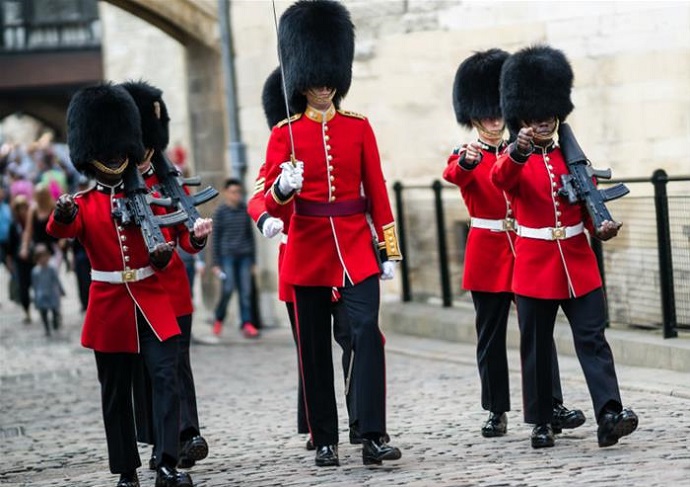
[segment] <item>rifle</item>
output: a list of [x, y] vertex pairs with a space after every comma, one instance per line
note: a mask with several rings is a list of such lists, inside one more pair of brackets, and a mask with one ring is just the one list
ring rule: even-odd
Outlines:
[[190, 233], [193, 232], [195, 221], [201, 216], [195, 207], [209, 201], [219, 195], [218, 191], [210, 186], [192, 195], [188, 194], [184, 189], [187, 186], [200, 186], [202, 180], [198, 176], [190, 178], [182, 178], [176, 168], [166, 157], [162, 152], [156, 151], [153, 158], [153, 164], [155, 172], [158, 178], [160, 191], [162, 195], [170, 199], [173, 205], [186, 214], [186, 217], [184, 222]]
[[559, 129], [559, 144], [570, 174], [562, 176], [563, 187], [559, 191], [559, 195], [566, 197], [571, 204], [583, 201], [595, 227], [597, 230], [605, 220], [614, 221], [604, 203], [624, 196], [629, 193], [629, 189], [621, 183], [606, 189], [598, 190], [591, 177], [599, 179], [611, 179], [611, 169], [602, 170], [594, 169], [579, 145], [568, 123], [561, 123]]
[[186, 217], [185, 212], [179, 211], [162, 215], [154, 215], [150, 205], [154, 205], [168, 207], [172, 206], [172, 201], [168, 198], [156, 198], [151, 195], [136, 164], [130, 162], [124, 172], [123, 178], [125, 197], [115, 200], [115, 207], [112, 212], [117, 221], [124, 225], [134, 224], [140, 228], [149, 253], [152, 254], [157, 245], [167, 242], [160, 227], [174, 226], [185, 221]]

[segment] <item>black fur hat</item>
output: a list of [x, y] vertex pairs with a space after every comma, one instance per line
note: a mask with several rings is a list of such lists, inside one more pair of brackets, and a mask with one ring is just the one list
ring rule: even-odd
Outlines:
[[324, 86], [337, 89], [334, 102], [337, 106], [341, 99], [346, 96], [351, 84], [354, 52], [354, 27], [348, 11], [341, 3], [331, 0], [300, 0], [288, 8], [281, 16], [278, 35], [280, 52], [284, 70], [286, 89], [290, 99], [291, 109], [300, 114], [306, 107], [306, 99], [302, 94], [307, 88]]
[[135, 102], [126, 90], [120, 86], [105, 83], [79, 90], [71, 99], [67, 112], [67, 136], [71, 160], [78, 171], [93, 175], [92, 160], [105, 161], [127, 158], [131, 161], [141, 161], [144, 156], [140, 116]]
[[[264, 111], [269, 128], [271, 128], [284, 119], [288, 117], [285, 101], [283, 94], [282, 78], [280, 68], [278, 66], [267, 78], [264, 84], [262, 94], [262, 103]], [[293, 114], [291, 110], [290, 115]]]
[[516, 133], [520, 130], [522, 121], [533, 120], [541, 120], [554, 116], [563, 122], [574, 108], [570, 96], [574, 78], [571, 66], [563, 52], [545, 45], [539, 45], [522, 49], [508, 58], [502, 69], [500, 86], [501, 106], [506, 122], [511, 132]]
[[458, 123], [468, 128], [472, 128], [472, 120], [478, 120], [486, 118], [502, 118], [500, 105], [499, 84], [501, 69], [509, 54], [501, 49], [491, 49], [486, 51], [478, 52], [467, 58], [461, 63], [456, 73], [453, 88], [453, 105]]
[[143, 145], [147, 149], [152, 148], [156, 150], [161, 151], [165, 149], [169, 142], [169, 117], [166, 105], [162, 99], [162, 91], [156, 87], [142, 80], [138, 81], [129, 81], [120, 85], [127, 90], [134, 100], [139, 110], [141, 120]]

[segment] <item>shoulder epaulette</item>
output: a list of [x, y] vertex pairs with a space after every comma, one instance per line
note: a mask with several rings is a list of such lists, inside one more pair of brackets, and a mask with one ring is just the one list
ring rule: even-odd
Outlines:
[[302, 114], [298, 113], [289, 118], [290, 119], [286, 118], [276, 124], [276, 127], [280, 128], [281, 127], [285, 125], [289, 122], [293, 122], [301, 118]]
[[342, 115], [363, 120], [366, 120], [366, 116], [363, 115], [352, 111], [338, 109], [337, 111]]

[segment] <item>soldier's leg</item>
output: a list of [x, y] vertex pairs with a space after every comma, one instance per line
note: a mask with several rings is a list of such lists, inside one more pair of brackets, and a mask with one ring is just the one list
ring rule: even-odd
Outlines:
[[299, 434], [308, 434], [309, 430], [304, 403], [304, 394], [301, 374], [299, 366], [299, 348], [295, 314], [294, 303], [290, 302], [285, 302], [286, 306], [297, 353], [298, 369], [298, 384], [297, 407], [297, 430]]
[[101, 388], [102, 410], [108, 449], [109, 467], [112, 474], [127, 474], [136, 470], [141, 464], [137, 448], [135, 428], [132, 406], [132, 367], [137, 355], [122, 353], [104, 353], [95, 351], [95, 356], [99, 381]]
[[308, 422], [313, 441], [316, 446], [337, 445], [338, 441], [337, 412], [335, 397], [332, 361], [330, 310], [331, 287], [315, 287], [295, 286], [295, 299], [297, 331], [299, 344], [300, 364], [304, 390]]
[[340, 300], [331, 304], [331, 312], [333, 320], [333, 333], [335, 341], [338, 343], [342, 350], [342, 355], [341, 359], [344, 379], [347, 387], [346, 394], [346, 403], [350, 427], [357, 426], [356, 403], [356, 392], [353, 386], [353, 375], [350, 368], [353, 364], [351, 364], [352, 355], [351, 336], [351, 326], [350, 326], [346, 308]]

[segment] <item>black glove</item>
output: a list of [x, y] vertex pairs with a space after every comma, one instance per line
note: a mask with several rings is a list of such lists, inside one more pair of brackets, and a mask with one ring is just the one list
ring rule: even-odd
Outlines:
[[157, 245], [152, 253], [149, 254], [149, 260], [151, 265], [159, 269], [163, 269], [168, 264], [172, 257], [173, 253], [173, 249], [170, 245], [166, 243], [162, 243]]
[[67, 194], [63, 194], [58, 199], [54, 211], [54, 219], [60, 223], [67, 224], [73, 222], [76, 217], [78, 210], [78, 206], [75, 202], [73, 196]]

